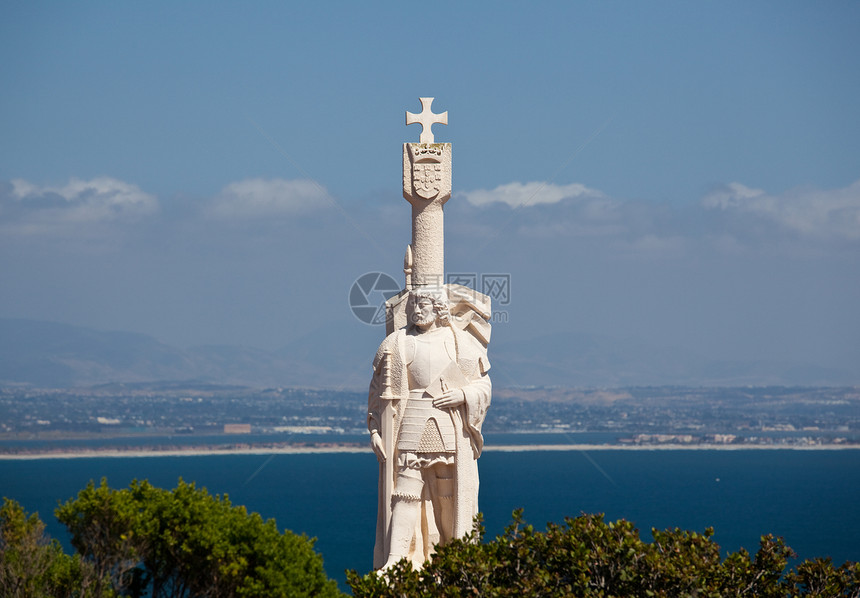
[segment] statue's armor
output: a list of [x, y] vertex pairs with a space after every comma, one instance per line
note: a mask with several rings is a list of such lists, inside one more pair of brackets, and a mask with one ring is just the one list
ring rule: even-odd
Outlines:
[[400, 452], [425, 453], [456, 453], [455, 429], [450, 411], [433, 406], [433, 398], [424, 390], [439, 377], [452, 360], [445, 346], [448, 330], [444, 330], [408, 337], [413, 341], [414, 355], [408, 369], [410, 394], [400, 425], [397, 448]]

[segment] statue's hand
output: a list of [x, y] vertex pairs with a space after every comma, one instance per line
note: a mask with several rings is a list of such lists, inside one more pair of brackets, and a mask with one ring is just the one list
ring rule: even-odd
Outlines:
[[379, 462], [381, 463], [385, 462], [387, 457], [383, 446], [383, 442], [381, 437], [378, 432], [373, 432], [371, 436], [371, 447], [376, 455]]
[[455, 389], [444, 392], [444, 394], [439, 397], [434, 399], [433, 403], [434, 407], [441, 408], [451, 408], [459, 406], [465, 403], [465, 392], [461, 389]]

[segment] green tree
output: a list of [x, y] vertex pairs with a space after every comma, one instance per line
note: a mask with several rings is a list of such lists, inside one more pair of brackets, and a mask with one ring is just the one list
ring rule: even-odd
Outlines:
[[701, 533], [679, 530], [652, 530], [653, 542], [644, 542], [633, 524], [624, 520], [607, 523], [600, 514], [565, 519], [564, 525], [548, 524], [545, 531], [538, 531], [524, 522], [521, 511], [515, 511], [512, 524], [493, 540], [484, 543], [484, 529], [478, 519], [473, 534], [440, 547], [421, 571], [416, 571], [405, 560], [383, 574], [371, 573], [362, 577], [353, 571], [348, 572], [348, 580], [356, 597], [444, 596], [449, 597], [479, 596], [494, 597], [683, 597], [718, 598], [732, 596], [771, 597], [807, 596], [860, 598], [860, 565], [849, 563], [835, 569], [828, 560], [806, 561], [789, 574], [785, 571], [788, 561], [795, 554], [778, 538], [763, 536], [754, 558], [744, 550], [730, 554], [723, 560], [710, 528]]
[[835, 568], [831, 559], [827, 557], [804, 561], [793, 571], [788, 576], [788, 580], [794, 589], [792, 596], [827, 597], [834, 596], [856, 598], [860, 598], [860, 563], [847, 563]]
[[35, 513], [30, 515], [15, 501], [7, 498], [0, 509], [0, 596], [6, 598], [79, 597], [83, 598], [107, 596], [111, 594], [101, 592], [93, 569], [81, 560], [79, 556], [66, 555], [57, 541], [48, 539], [44, 533], [45, 525]]
[[273, 520], [264, 521], [257, 513], [248, 514], [244, 507], [234, 507], [227, 496], [215, 496], [181, 480], [175, 490], [169, 491], [154, 487], [146, 481], [134, 481], [128, 489], [112, 490], [104, 479], [98, 487], [92, 482], [74, 498], [57, 509], [57, 518], [68, 527], [75, 547], [113, 589], [124, 595], [179, 598], [197, 596], [218, 597], [339, 596], [336, 583], [325, 576], [321, 556], [313, 550], [313, 540], [287, 531], [281, 533]]

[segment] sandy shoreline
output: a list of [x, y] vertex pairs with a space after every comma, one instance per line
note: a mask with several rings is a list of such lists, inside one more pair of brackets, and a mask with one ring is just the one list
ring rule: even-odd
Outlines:
[[[125, 450], [91, 450], [12, 454], [0, 454], [0, 460], [72, 459], [79, 458], [127, 458], [243, 455], [308, 454], [371, 453], [369, 447], [342, 446], [325, 446], [321, 447], [280, 447], [207, 449]], [[839, 445], [835, 444], [813, 445], [734, 445], [714, 444], [680, 445], [667, 444], [663, 445], [571, 444], [538, 444], [536, 445], [491, 445], [483, 447], [485, 452], [551, 452], [574, 451], [685, 451], [718, 450], [724, 451], [767, 450], [817, 451], [828, 450], [860, 450], [860, 444]]]

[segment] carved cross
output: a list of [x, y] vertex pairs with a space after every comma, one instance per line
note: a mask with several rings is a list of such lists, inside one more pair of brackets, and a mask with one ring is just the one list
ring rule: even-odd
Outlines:
[[429, 98], [424, 97], [419, 98], [422, 105], [422, 113], [416, 114], [406, 111], [406, 125], [418, 123], [422, 125], [422, 131], [419, 139], [419, 143], [434, 143], [434, 136], [432, 130], [432, 124], [448, 124], [447, 115], [447, 111], [440, 114], [434, 114], [431, 109], [431, 105], [434, 98]]

